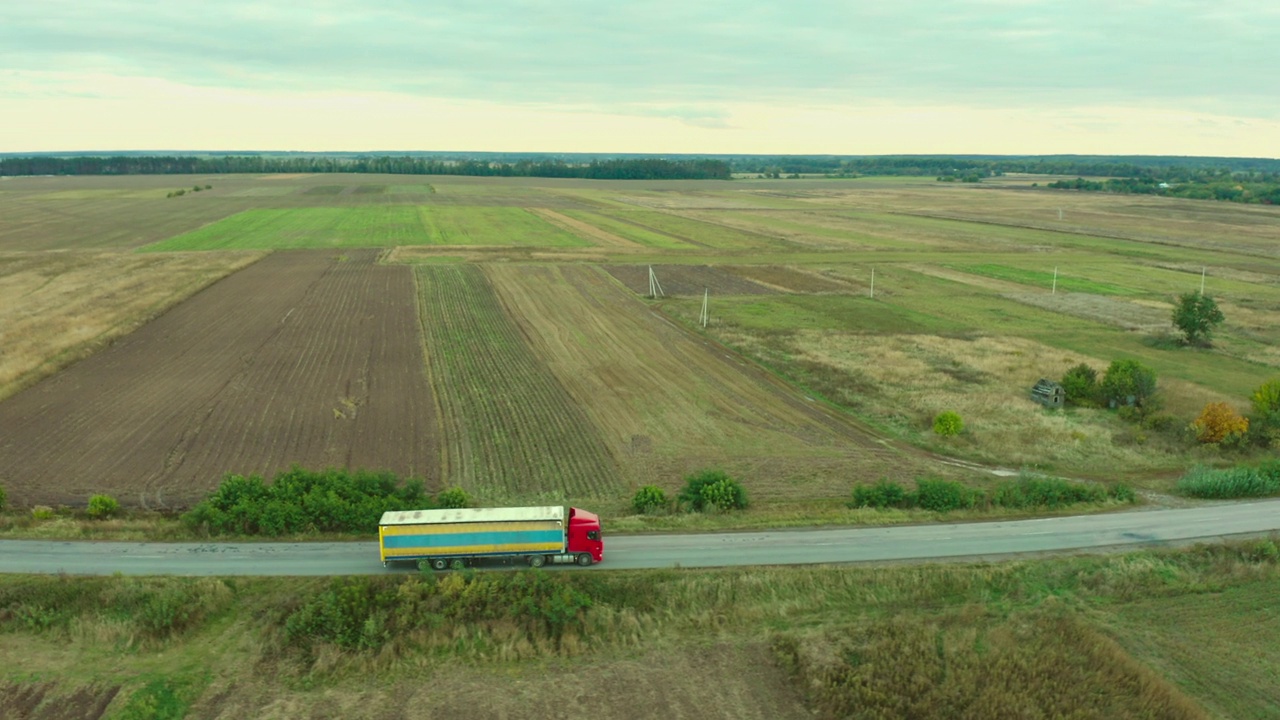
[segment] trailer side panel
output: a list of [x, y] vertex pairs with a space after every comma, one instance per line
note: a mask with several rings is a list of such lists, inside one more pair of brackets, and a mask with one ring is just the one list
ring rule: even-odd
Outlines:
[[553, 520], [545, 521], [441, 523], [386, 525], [379, 527], [384, 560], [409, 559], [436, 557], [562, 553], [565, 546], [565, 534], [562, 522]]

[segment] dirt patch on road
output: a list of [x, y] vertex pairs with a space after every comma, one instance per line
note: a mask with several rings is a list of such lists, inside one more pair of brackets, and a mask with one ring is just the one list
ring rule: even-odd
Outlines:
[[0, 403], [0, 477], [15, 504], [83, 504], [92, 493], [112, 493], [124, 504], [151, 507], [186, 506], [216, 486], [226, 472], [271, 474], [292, 466], [384, 469], [434, 480], [438, 466], [432, 396], [423, 371], [423, 353], [417, 326], [412, 276], [409, 268], [377, 265], [375, 251], [325, 252], [277, 253], [212, 285], [104, 351]]

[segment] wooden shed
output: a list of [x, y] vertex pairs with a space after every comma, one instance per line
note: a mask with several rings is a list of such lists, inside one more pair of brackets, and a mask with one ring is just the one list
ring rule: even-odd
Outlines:
[[1038, 403], [1049, 408], [1062, 408], [1065, 403], [1065, 389], [1058, 383], [1042, 377], [1031, 390], [1031, 398]]

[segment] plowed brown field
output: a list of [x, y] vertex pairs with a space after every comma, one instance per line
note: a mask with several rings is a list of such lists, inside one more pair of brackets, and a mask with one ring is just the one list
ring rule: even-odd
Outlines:
[[663, 265], [613, 265], [606, 268], [608, 272], [637, 294], [649, 294], [649, 270], [651, 266], [665, 296], [701, 296], [705, 290], [718, 295], [752, 295], [773, 294], [777, 291], [718, 267], [707, 266]]
[[293, 465], [385, 469], [435, 480], [438, 464], [432, 395], [426, 380], [416, 320], [413, 278], [409, 268], [375, 265], [376, 251], [357, 251], [339, 257], [331, 252], [277, 253], [213, 285], [111, 347], [0, 404], [0, 479], [15, 504], [83, 503], [91, 493], [110, 493], [128, 505], [165, 506], [190, 504], [217, 485], [225, 473], [272, 473]]

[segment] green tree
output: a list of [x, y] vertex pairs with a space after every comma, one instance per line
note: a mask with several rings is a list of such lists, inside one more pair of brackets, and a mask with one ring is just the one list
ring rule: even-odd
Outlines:
[[1067, 401], [1077, 405], [1093, 405], [1096, 401], [1098, 390], [1097, 370], [1087, 364], [1081, 363], [1068, 370], [1061, 379], [1061, 384], [1064, 390]]
[[1155, 394], [1157, 387], [1157, 376], [1154, 370], [1134, 360], [1116, 360], [1111, 363], [1106, 372], [1100, 386], [1104, 401], [1118, 405], [1134, 404], [1140, 407]]
[[1185, 335], [1185, 344], [1198, 345], [1208, 345], [1214, 328], [1225, 320], [1223, 314], [1212, 297], [1198, 292], [1181, 294], [1173, 310], [1172, 323]]

